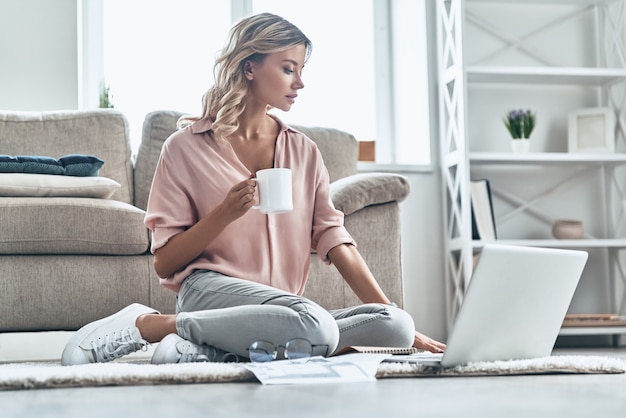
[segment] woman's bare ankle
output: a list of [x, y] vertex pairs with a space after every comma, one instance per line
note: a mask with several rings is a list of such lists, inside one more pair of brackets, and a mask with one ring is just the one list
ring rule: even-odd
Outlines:
[[142, 337], [147, 341], [151, 343], [155, 343], [161, 341], [166, 336], [173, 333], [177, 333], [176, 326], [176, 315], [148, 314], [138, 316], [135, 325], [139, 330]]

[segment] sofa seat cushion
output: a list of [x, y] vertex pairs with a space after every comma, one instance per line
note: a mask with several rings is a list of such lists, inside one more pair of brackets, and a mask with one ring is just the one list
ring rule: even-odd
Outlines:
[[143, 221], [145, 215], [144, 211], [126, 203], [113, 200], [88, 198], [38, 197], [0, 197], [0, 254], [88, 254], [111, 255], [131, 255], [147, 253], [149, 246], [149, 235]]

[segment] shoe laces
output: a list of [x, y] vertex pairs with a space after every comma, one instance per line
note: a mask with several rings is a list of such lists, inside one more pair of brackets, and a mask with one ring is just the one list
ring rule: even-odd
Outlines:
[[149, 343], [143, 339], [136, 337], [133, 329], [129, 328], [100, 337], [96, 340], [91, 341], [91, 349], [95, 362], [106, 362], [140, 350], [147, 351]]

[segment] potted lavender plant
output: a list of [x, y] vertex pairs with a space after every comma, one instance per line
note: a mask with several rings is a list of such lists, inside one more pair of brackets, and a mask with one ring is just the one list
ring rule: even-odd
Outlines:
[[528, 152], [529, 148], [529, 138], [536, 124], [536, 114], [529, 110], [511, 110], [504, 116], [504, 123], [512, 139], [511, 144], [514, 152]]

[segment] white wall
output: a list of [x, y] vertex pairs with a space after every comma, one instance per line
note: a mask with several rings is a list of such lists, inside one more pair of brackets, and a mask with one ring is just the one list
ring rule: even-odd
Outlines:
[[76, 0], [0, 0], [0, 109], [9, 110], [43, 110], [76, 109], [78, 104], [77, 4]]
[[446, 310], [443, 256], [443, 243], [441, 210], [441, 183], [439, 173], [435, 170], [434, 172], [413, 173], [401, 173], [409, 178], [411, 186], [411, 193], [407, 199], [401, 203], [403, 260], [405, 291], [405, 308], [412, 316], [418, 330], [433, 338], [442, 341], [446, 340]]

